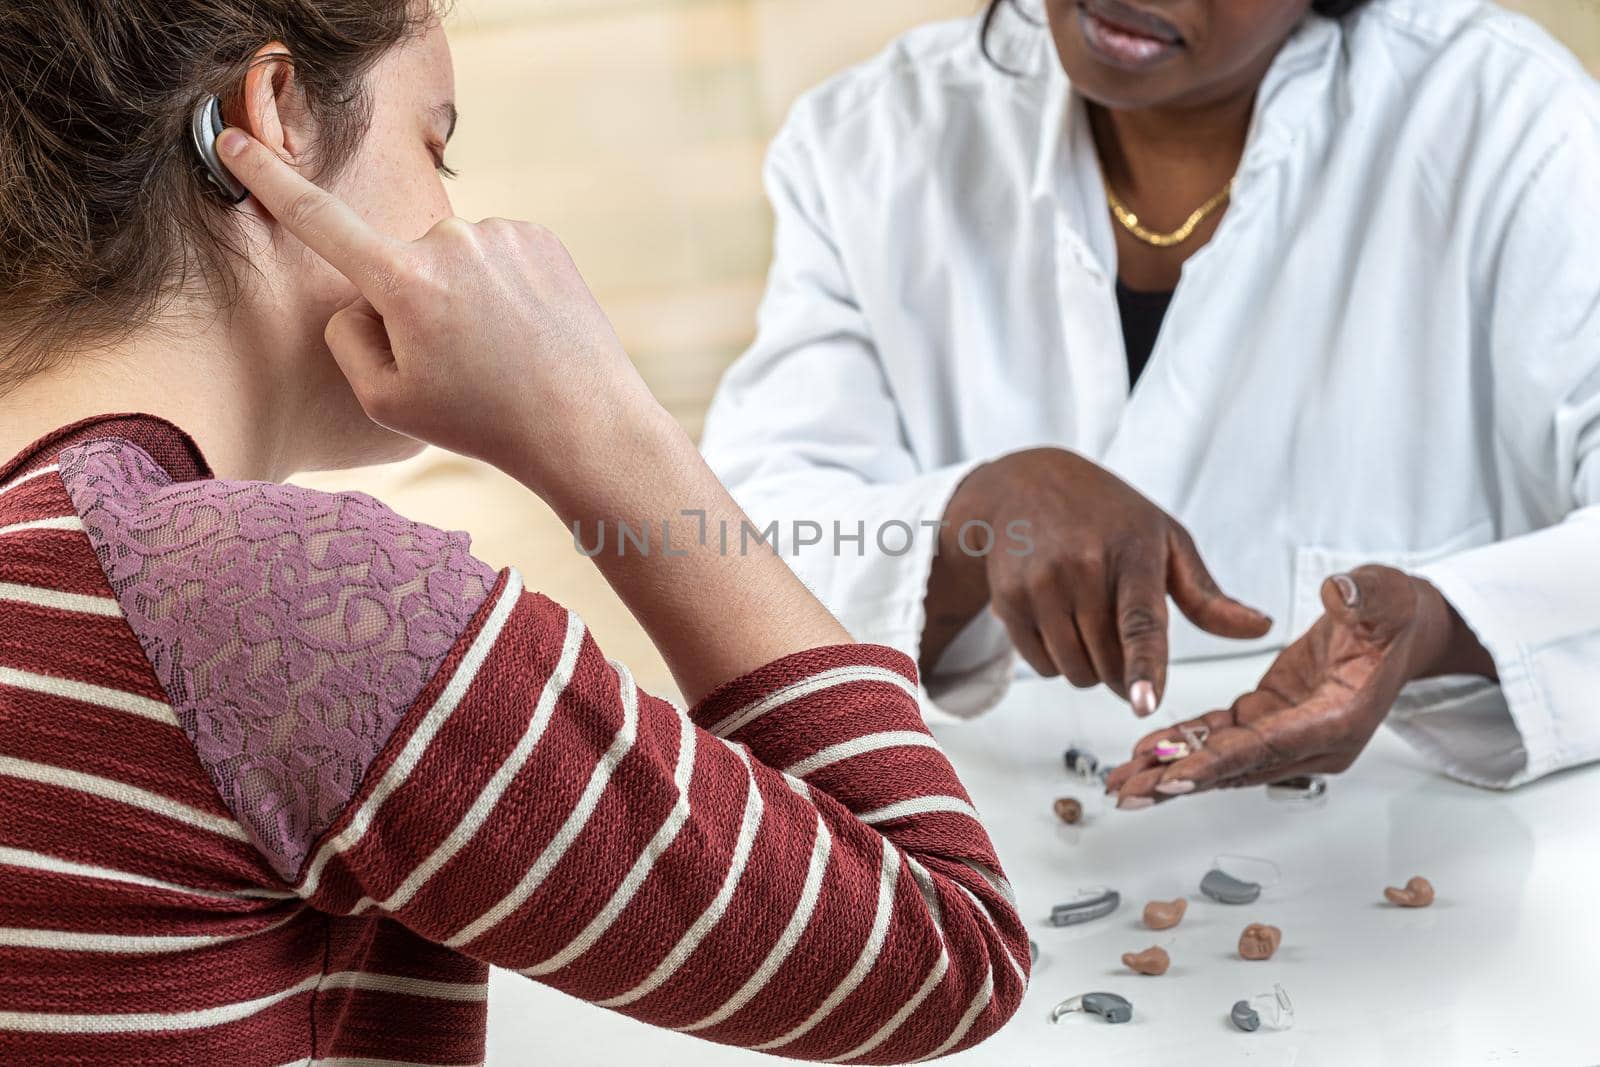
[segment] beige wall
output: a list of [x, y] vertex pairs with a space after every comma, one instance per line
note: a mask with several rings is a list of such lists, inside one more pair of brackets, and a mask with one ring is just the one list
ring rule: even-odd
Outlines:
[[[770, 249], [769, 218], [759, 182], [763, 148], [796, 95], [838, 69], [873, 54], [897, 33], [918, 22], [973, 13], [978, 0], [459, 0], [450, 23], [463, 121], [449, 156], [463, 177], [451, 188], [458, 212], [467, 218], [501, 215], [539, 220], [563, 236], [657, 396], [695, 434], [717, 379], [750, 338]], [[531, 584], [582, 613], [610, 655], [629, 661], [646, 685], [665, 691], [671, 680], [635, 625], [540, 502], [492, 470], [432, 452], [402, 467], [307, 480], [324, 487], [362, 487], [415, 518], [472, 532], [480, 555], [497, 564], [517, 564]], [[1511, 4], [1539, 16], [1600, 71], [1600, 3], [1595, 0], [1519, 0]]]

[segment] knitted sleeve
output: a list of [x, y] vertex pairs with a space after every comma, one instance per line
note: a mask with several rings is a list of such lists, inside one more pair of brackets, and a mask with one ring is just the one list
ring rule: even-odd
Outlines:
[[362, 495], [331, 496], [283, 486], [206, 481], [173, 484], [136, 446], [105, 441], [62, 454], [62, 475], [118, 599], [221, 797], [287, 886], [323, 912], [392, 918], [429, 940], [654, 1024], [800, 1059], [896, 1064], [957, 1051], [990, 1035], [1017, 1009], [1028, 974], [1027, 938], [989, 840], [953, 769], [921, 722], [913, 664], [899, 653], [873, 646], [828, 647], [793, 656], [726, 684], [689, 712], [640, 691], [625, 668], [606, 659], [578, 616], [471, 558], [465, 538], [410, 523]]

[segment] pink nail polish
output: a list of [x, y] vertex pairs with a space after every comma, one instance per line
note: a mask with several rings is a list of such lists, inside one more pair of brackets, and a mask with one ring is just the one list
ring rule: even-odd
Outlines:
[[1360, 604], [1360, 591], [1358, 585], [1351, 576], [1344, 574], [1335, 575], [1332, 579], [1339, 590], [1342, 599], [1346, 606], [1353, 609]]
[[1180, 779], [1158, 783], [1155, 787], [1156, 791], [1168, 796], [1178, 796], [1192, 793], [1196, 787], [1194, 782]]
[[1130, 702], [1136, 714], [1140, 717], [1149, 717], [1159, 708], [1153, 684], [1148, 681], [1142, 680], [1134, 683], [1130, 691]]
[[1148, 809], [1154, 805], [1154, 801], [1151, 797], [1139, 796], [1132, 796], [1120, 800], [1117, 805], [1120, 810], [1129, 811], [1138, 811]]

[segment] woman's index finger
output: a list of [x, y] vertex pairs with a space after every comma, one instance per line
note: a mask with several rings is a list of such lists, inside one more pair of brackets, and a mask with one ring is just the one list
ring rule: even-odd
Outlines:
[[386, 281], [392, 278], [395, 252], [401, 243], [377, 231], [337, 196], [312, 183], [260, 143], [234, 127], [220, 134], [216, 148], [235, 177], [298, 239], [341, 272], [371, 301], [380, 302], [388, 295]]

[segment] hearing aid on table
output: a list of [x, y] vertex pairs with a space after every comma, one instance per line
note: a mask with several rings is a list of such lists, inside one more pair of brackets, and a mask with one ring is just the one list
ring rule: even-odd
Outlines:
[[212, 95], [205, 98], [198, 104], [191, 117], [191, 133], [194, 146], [205, 169], [208, 180], [230, 204], [238, 204], [249, 197], [249, 192], [223, 165], [217, 153], [216, 143], [219, 135], [226, 127], [222, 114], [219, 96]]
[[[1264, 887], [1275, 885], [1281, 880], [1281, 872], [1271, 861], [1244, 856], [1222, 855], [1214, 858], [1212, 867], [1201, 880], [1200, 889], [1205, 896], [1220, 903], [1235, 905], [1249, 904], [1259, 898]], [[1245, 874], [1252, 874], [1260, 880], [1253, 880]]]
[[1091, 992], [1062, 1001], [1051, 1011], [1050, 1018], [1051, 1023], [1059, 1023], [1064, 1016], [1077, 1012], [1096, 1015], [1111, 1024], [1126, 1023], [1131, 1019], [1133, 1011], [1131, 1002], [1117, 994], [1105, 992]]
[[1287, 992], [1281, 984], [1276, 984], [1271, 993], [1261, 994], [1248, 1000], [1237, 1001], [1231, 1009], [1230, 1019], [1236, 1028], [1245, 1032], [1254, 1032], [1260, 1029], [1264, 1021], [1270, 1029], [1287, 1030], [1293, 1028], [1294, 1012], [1292, 1003]]
[[1096, 888], [1083, 891], [1075, 900], [1053, 906], [1049, 920], [1050, 926], [1063, 927], [1081, 924], [1109, 915], [1120, 906], [1120, 893], [1108, 888]]
[[1270, 784], [1267, 788], [1267, 796], [1273, 801], [1303, 804], [1311, 804], [1321, 799], [1327, 794], [1327, 779], [1319, 775], [1305, 775]]

